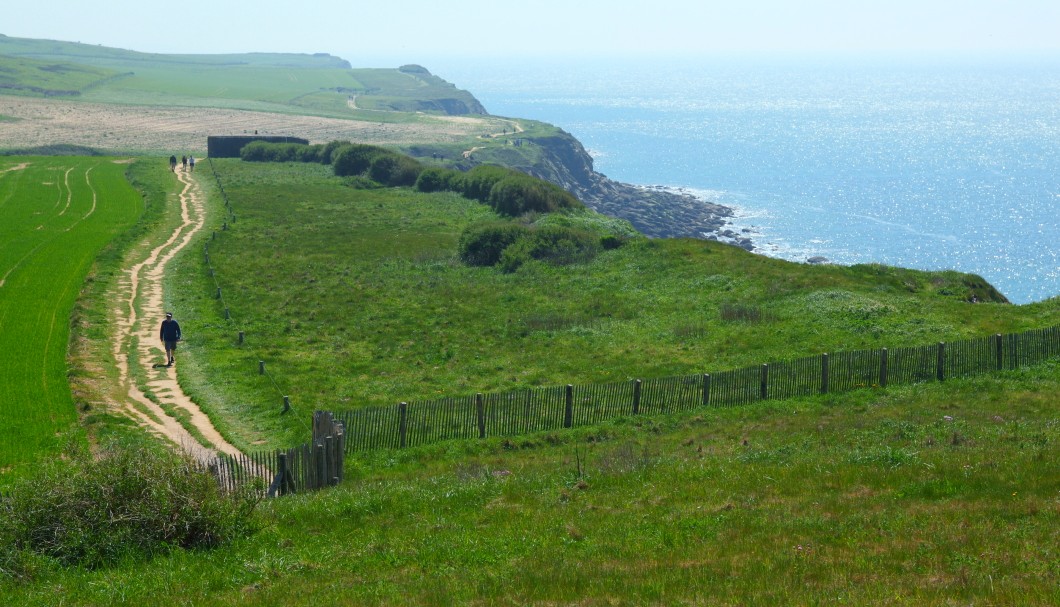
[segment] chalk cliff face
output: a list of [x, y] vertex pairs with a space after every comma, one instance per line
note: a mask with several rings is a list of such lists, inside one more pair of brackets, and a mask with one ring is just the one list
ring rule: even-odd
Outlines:
[[[662, 189], [637, 186], [614, 181], [594, 170], [592, 158], [577, 139], [558, 128], [555, 135], [527, 138], [527, 144], [540, 148], [541, 154], [505, 155], [498, 162], [561, 186], [573, 194], [589, 207], [603, 214], [628, 220], [641, 232], [651, 237], [686, 237], [720, 239], [733, 242], [748, 249], [753, 249], [750, 241], [724, 229], [726, 218], [733, 216], [731, 209], [686, 195]], [[484, 159], [490, 160], [487, 152]]]

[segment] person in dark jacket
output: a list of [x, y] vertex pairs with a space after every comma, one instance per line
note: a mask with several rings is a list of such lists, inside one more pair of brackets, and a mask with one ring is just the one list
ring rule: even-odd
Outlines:
[[160, 338], [164, 345], [167, 357], [167, 366], [172, 366], [174, 363], [174, 354], [177, 346], [177, 342], [181, 340], [181, 330], [177, 321], [173, 319], [173, 314], [167, 311], [165, 320], [161, 322], [160, 333]]

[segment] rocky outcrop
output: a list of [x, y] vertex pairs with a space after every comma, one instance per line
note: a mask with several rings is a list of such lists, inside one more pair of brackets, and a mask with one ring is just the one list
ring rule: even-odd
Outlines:
[[[501, 163], [561, 186], [573, 194], [589, 207], [603, 214], [628, 220], [643, 234], [653, 237], [686, 237], [715, 239], [731, 242], [749, 250], [754, 249], [751, 241], [734, 233], [725, 234], [724, 226], [733, 213], [731, 209], [685, 194], [658, 187], [647, 187], [617, 182], [594, 170], [592, 158], [577, 139], [558, 128], [553, 136], [526, 138], [524, 144], [540, 147], [542, 154], [507, 155]], [[479, 156], [488, 161], [488, 152]]]

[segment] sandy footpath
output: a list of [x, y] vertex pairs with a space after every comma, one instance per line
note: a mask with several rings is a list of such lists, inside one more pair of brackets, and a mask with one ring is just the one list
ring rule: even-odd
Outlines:
[[[222, 437], [205, 414], [182, 390], [177, 380], [181, 352], [178, 346], [176, 367], [164, 367], [165, 355], [159, 337], [159, 326], [164, 317], [162, 280], [168, 265], [175, 255], [189, 244], [196, 233], [203, 229], [205, 219], [204, 196], [192, 173], [176, 172], [183, 186], [179, 196], [181, 223], [165, 241], [152, 249], [145, 259], [126, 269], [119, 283], [119, 298], [112, 312], [117, 330], [113, 334], [112, 348], [118, 365], [120, 382], [128, 398], [120, 410], [149, 431], [171, 441], [201, 461], [209, 461], [219, 452], [235, 456], [240, 452]], [[208, 444], [202, 444], [180, 423], [167, 410], [184, 418]], [[146, 388], [138, 384], [138, 378], [148, 377]]]

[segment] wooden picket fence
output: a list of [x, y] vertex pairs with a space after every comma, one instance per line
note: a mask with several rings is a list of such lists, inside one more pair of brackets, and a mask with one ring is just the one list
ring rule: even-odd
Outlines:
[[816, 394], [840, 393], [862, 388], [943, 380], [1033, 365], [1060, 355], [1060, 326], [1015, 334], [991, 336], [930, 345], [833, 353], [720, 372], [582, 386], [569, 385], [405, 403], [395, 406], [366, 408], [336, 413], [346, 429], [345, 448], [351, 451], [413, 447], [442, 441], [511, 436], [594, 424], [624, 416], [672, 413], [706, 407], [729, 407]]
[[339, 484], [343, 480], [346, 449], [346, 434], [342, 423], [331, 412], [317, 411], [313, 417], [311, 442], [287, 449], [241, 454], [235, 457], [221, 454], [205, 465], [215, 476], [224, 491], [232, 492], [257, 483], [269, 497], [312, 491]]
[[311, 442], [285, 450], [250, 453], [232, 457], [223, 454], [207, 464], [225, 491], [233, 491], [257, 482], [269, 496], [313, 491], [342, 483], [345, 454], [354, 451], [407, 448], [443, 441], [517, 436], [537, 432], [591, 425], [625, 416], [666, 414], [702, 408], [741, 406], [764, 400], [777, 400], [817, 394], [840, 393], [862, 388], [943, 380], [1029, 366], [1060, 356], [1060, 326], [1014, 334], [992, 336], [931, 345], [831, 353], [727, 371], [602, 384], [557, 386], [489, 394], [479, 394], [334, 413], [321, 411], [314, 412]]

